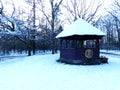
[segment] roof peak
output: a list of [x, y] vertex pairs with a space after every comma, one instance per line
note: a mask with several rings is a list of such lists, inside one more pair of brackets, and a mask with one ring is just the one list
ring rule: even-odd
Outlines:
[[81, 36], [86, 35], [93, 35], [104, 36], [105, 34], [100, 30], [95, 27], [86, 21], [80, 18], [78, 19], [66, 28], [59, 34], [55, 37], [57, 38], [66, 37], [76, 35], [81, 35], [79, 36], [83, 35]]

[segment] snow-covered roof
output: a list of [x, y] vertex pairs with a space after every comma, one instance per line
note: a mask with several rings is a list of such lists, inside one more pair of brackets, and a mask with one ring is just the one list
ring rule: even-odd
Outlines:
[[84, 20], [80, 18], [74, 22], [69, 26], [62, 31], [61, 33], [56, 36], [56, 38], [66, 37], [68, 36], [79, 35], [83, 35], [81, 36], [86, 35], [94, 35], [103, 36], [106, 34], [104, 33], [100, 30], [96, 28]]

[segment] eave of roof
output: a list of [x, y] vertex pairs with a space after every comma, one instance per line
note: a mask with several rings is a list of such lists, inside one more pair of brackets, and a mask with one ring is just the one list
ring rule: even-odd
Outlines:
[[69, 26], [62, 31], [61, 33], [56, 36], [56, 38], [68, 37], [69, 36], [78, 35], [82, 36], [86, 35], [90, 35], [103, 36], [106, 34], [104, 33], [100, 30], [90, 24], [84, 20], [80, 18], [74, 22]]

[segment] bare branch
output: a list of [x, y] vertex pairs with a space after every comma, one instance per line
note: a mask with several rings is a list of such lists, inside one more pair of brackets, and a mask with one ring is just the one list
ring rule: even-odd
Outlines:
[[2, 1], [0, 0], [1, 7], [0, 8], [0, 13], [2, 16], [4, 7]]
[[104, 3], [100, 3], [96, 8], [94, 12], [89, 15], [91, 16], [86, 19], [88, 22], [92, 21], [92, 20], [95, 16], [95, 15], [99, 9], [103, 4]]
[[73, 21], [74, 21], [79, 18], [85, 19], [86, 21], [91, 22], [92, 22], [93, 19], [95, 19], [97, 13], [100, 8], [103, 4], [103, 2], [99, 3], [101, 2], [96, 3], [98, 4], [96, 5], [95, 1], [91, 0], [89, 3], [85, 0], [70, 0], [68, 4], [67, 2], [67, 5], [62, 5], [65, 7], [69, 14], [72, 14], [70, 15], [74, 17], [72, 17]]
[[27, 45], [26, 40], [25, 41], [22, 37], [21, 39], [18, 35], [15, 35], [14, 37], [25, 44], [26, 45]]
[[15, 10], [15, 5], [13, 1], [14, 0], [11, 0], [13, 8], [13, 11], [11, 16], [12, 18], [14, 14], [16, 9]]
[[49, 17], [45, 12], [45, 11], [44, 7], [45, 9], [43, 1], [41, 0], [39, 2], [41, 6], [42, 7], [38, 9], [43, 13], [43, 14], [46, 18], [49, 24], [51, 24], [50, 19], [49, 21]]
[[59, 8], [63, 0], [60, 0], [60, 1], [54, 11], [56, 12]]
[[47, 15], [43, 9], [42, 10], [42, 11], [46, 18], [49, 23], [50, 25], [51, 23], [48, 16]]

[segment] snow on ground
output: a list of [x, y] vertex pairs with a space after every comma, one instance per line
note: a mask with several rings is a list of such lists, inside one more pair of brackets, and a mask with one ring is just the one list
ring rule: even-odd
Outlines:
[[0, 90], [120, 90], [120, 60], [120, 56], [111, 55], [105, 54], [100, 54], [109, 57], [109, 64], [95, 65], [88, 66], [78, 65], [70, 65], [61, 63], [57, 63], [56, 61], [59, 57], [59, 54], [51, 55], [52, 54], [48, 54], [46, 55], [38, 55], [26, 57], [21, 58], [21, 57], [16, 58], [9, 60], [1, 61], [0, 64]]
[[116, 54], [120, 55], [120, 51], [118, 50], [100, 50], [101, 52], [105, 52], [111, 54]]

